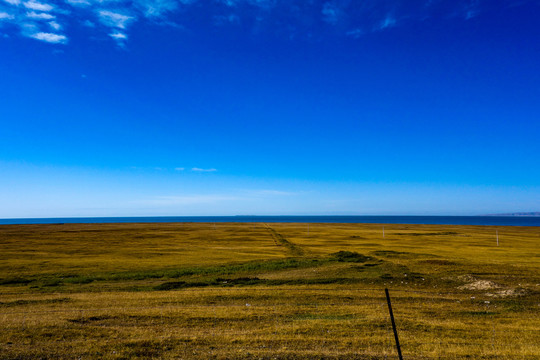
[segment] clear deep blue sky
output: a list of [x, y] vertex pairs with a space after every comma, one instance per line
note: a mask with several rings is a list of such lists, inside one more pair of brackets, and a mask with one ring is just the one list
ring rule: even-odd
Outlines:
[[0, 0], [0, 217], [282, 214], [402, 214], [463, 215], [540, 210], [540, 1], [456, 0], [326, 0], [322, 1], [242, 0]]

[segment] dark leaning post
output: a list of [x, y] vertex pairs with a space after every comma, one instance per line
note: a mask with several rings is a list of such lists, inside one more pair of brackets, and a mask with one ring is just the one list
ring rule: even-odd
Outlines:
[[399, 340], [397, 331], [393, 314], [389, 292], [387, 288], [385, 288], [385, 292], [388, 306], [392, 325], [397, 349], [399, 360], [403, 360], [402, 354], [401, 352]]

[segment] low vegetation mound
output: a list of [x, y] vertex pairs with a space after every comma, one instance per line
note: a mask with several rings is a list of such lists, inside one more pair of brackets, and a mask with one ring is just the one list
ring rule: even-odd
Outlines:
[[360, 254], [356, 252], [346, 251], [340, 251], [338, 252], [332, 254], [332, 255], [337, 261], [342, 262], [348, 262], [361, 263], [366, 262], [372, 259], [371, 257]]
[[186, 282], [182, 281], [176, 281], [172, 282], [166, 282], [161, 284], [154, 287], [155, 290], [170, 290], [188, 287], [188, 285]]

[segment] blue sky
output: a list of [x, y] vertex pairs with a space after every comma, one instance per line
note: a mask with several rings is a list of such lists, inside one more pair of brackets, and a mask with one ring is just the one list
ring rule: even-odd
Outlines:
[[540, 105], [540, 25], [540, 1], [436, 0], [327, 0], [323, 1], [237, 0], [26, 0], [0, 0], [0, 217], [292, 214], [466, 215], [540, 210]]

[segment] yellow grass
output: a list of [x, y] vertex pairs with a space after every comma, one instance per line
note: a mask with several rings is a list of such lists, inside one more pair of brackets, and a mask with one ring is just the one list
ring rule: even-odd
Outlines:
[[[0, 226], [0, 359], [74, 358], [297, 359], [378, 359], [397, 358], [384, 292], [386, 286], [390, 290], [405, 359], [540, 359], [540, 229], [535, 227], [507, 227], [404, 225], [385, 225], [384, 239], [381, 224], [309, 224], [292, 224], [96, 224]], [[495, 229], [499, 232], [500, 246], [496, 246]]]

